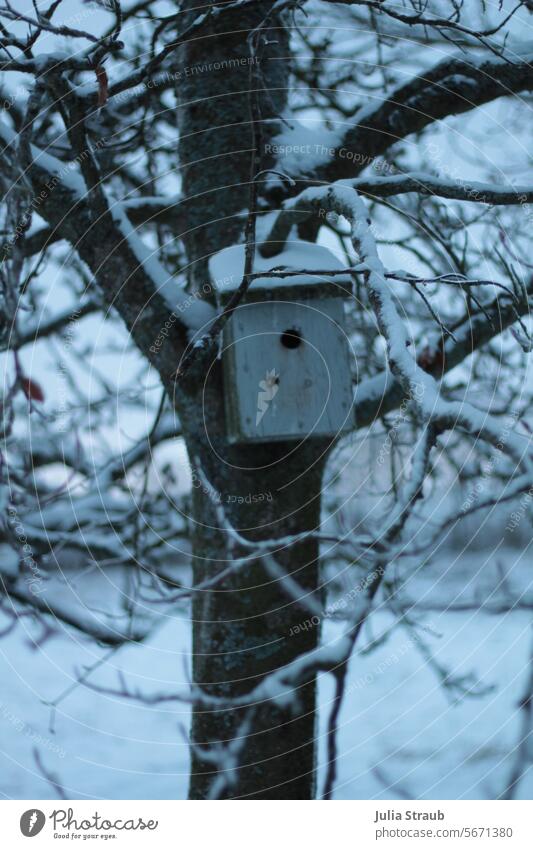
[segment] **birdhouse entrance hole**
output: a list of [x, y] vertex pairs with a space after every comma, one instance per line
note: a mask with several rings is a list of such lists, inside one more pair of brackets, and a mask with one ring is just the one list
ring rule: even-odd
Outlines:
[[299, 330], [295, 328], [291, 328], [284, 331], [281, 335], [280, 340], [282, 345], [288, 349], [295, 349], [299, 347], [302, 342], [302, 336]]

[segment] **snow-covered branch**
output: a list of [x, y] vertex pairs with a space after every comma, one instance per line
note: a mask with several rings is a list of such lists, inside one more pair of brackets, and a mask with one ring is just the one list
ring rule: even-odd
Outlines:
[[[480, 107], [500, 97], [515, 95], [533, 90], [533, 53], [511, 59], [491, 57], [469, 60], [448, 57], [429, 70], [421, 72], [408, 81], [397, 86], [380, 97], [378, 103], [363, 107], [355, 115], [355, 123], [345, 131], [336, 133], [336, 139], [321, 144], [323, 154], [314, 155], [312, 169], [308, 170], [308, 158], [302, 157], [300, 167], [292, 173], [293, 177], [303, 176], [309, 181], [329, 182], [352, 178], [401, 140], [420, 131], [432, 123], [442, 120], [449, 116], [464, 113]], [[298, 130], [285, 130], [276, 140], [281, 145], [289, 146], [306, 142], [306, 137]], [[318, 134], [315, 130], [313, 142], [317, 142]]]

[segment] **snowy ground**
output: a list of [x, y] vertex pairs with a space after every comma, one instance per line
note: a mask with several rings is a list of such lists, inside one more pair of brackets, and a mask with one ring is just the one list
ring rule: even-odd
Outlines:
[[[427, 640], [438, 663], [461, 675], [475, 670], [486, 695], [452, 704], [407, 631], [399, 629], [373, 653], [356, 657], [351, 664], [349, 689], [341, 717], [337, 798], [494, 798], [502, 791], [511, 766], [510, 756], [519, 736], [519, 699], [523, 690], [529, 650], [531, 615], [525, 608], [503, 613], [427, 609], [424, 616]], [[187, 788], [188, 750], [185, 736], [189, 718], [187, 707], [173, 702], [148, 707], [78, 687], [62, 700], [56, 712], [54, 734], [50, 729], [51, 710], [44, 702], [53, 700], [71, 684], [77, 671], [93, 664], [107, 652], [70, 630], [62, 629], [36, 649], [33, 641], [41, 630], [27, 617], [0, 644], [0, 660], [3, 685], [0, 703], [0, 790], [6, 798], [56, 798], [55, 791], [36, 766], [33, 750], [38, 747], [44, 768], [59, 780], [69, 798], [185, 798]], [[504, 559], [509, 574], [504, 582], [495, 558], [470, 553], [454, 563], [453, 557], [408, 584], [409, 594], [428, 607], [437, 597], [442, 606], [471, 601], [476, 576], [476, 592], [491, 605], [498, 605], [509, 591], [530, 594], [527, 558], [508, 551]], [[185, 688], [190, 645], [189, 623], [183, 618], [167, 618], [144, 646], [119, 649], [90, 679], [100, 685], [117, 686], [118, 669], [124, 673], [130, 686], [148, 693], [172, 692], [179, 680]], [[325, 725], [333, 686], [326, 675], [320, 681], [320, 786], [324, 774]], [[388, 627], [389, 615], [378, 611], [372, 622], [375, 636]], [[521, 782], [519, 798], [532, 798], [532, 774]], [[339, 623], [325, 621], [323, 638], [330, 641], [338, 633]], [[447, 577], [437, 586], [440, 574]]]

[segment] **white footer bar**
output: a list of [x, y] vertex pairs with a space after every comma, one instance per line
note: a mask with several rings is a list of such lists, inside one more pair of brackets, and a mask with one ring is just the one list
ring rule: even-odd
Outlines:
[[92, 801], [42, 801], [25, 800], [2, 802], [2, 845], [8, 847], [22, 846], [45, 847], [77, 844], [87, 846], [148, 847], [186, 849], [264, 849], [300, 847], [363, 849], [370, 847], [453, 847], [457, 849], [480, 847], [508, 847], [512, 849], [533, 849], [533, 803], [528, 801], [496, 801], [377, 802], [371, 801], [320, 802], [285, 801], [197, 802], [140, 800]]

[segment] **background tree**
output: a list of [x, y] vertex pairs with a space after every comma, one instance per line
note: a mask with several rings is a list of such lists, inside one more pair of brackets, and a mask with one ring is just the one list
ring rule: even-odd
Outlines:
[[[398, 563], [425, 560], [462, 517], [527, 495], [533, 483], [525, 360], [531, 348], [528, 317], [532, 283], [527, 253], [533, 186], [527, 183], [527, 121], [533, 77], [527, 45], [531, 4], [440, 2], [314, 2], [239, 0], [219, 3], [104, 0], [73, 14], [56, 1], [50, 7], [0, 6], [5, 104], [0, 129], [3, 150], [2, 341], [7, 353], [3, 399], [4, 587], [6, 602], [54, 616], [112, 646], [144, 638], [160, 615], [192, 600], [193, 649], [191, 798], [309, 798], [315, 794], [316, 673], [331, 673], [336, 689], [328, 730], [328, 772], [322, 794], [329, 799], [335, 780], [337, 722], [349, 662], [373, 604], [388, 605], [401, 625], [416, 629], [417, 617], [398, 580]], [[252, 283], [256, 250], [275, 257], [296, 238], [330, 244], [343, 259], [354, 284], [347, 316], [353, 352], [355, 435], [339, 439], [234, 446], [227, 441], [223, 397], [237, 388], [223, 384], [219, 348], [220, 329]], [[129, 581], [120, 618], [80, 609], [44, 590], [48, 570], [66, 561], [125, 566]], [[207, 262], [214, 252], [244, 241], [247, 260], [241, 285], [226, 314], [218, 314]], [[319, 622], [344, 581], [344, 634], [333, 644], [321, 644]], [[192, 473], [192, 497], [183, 494], [163, 446], [185, 446]], [[52, 409], [40, 360], [43, 349], [62, 381], [61, 399]], [[192, 541], [193, 586], [180, 586], [174, 566]], [[345, 469], [352, 475], [349, 497], [338, 501], [333, 481]], [[119, 431], [125, 420], [146, 434], [126, 447]], [[452, 483], [468, 492], [460, 506], [444, 498]], [[241, 504], [230, 496], [267, 492], [273, 499]], [[124, 684], [120, 696], [142, 698]], [[367, 447], [385, 438], [381, 452]]]

